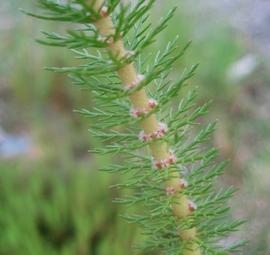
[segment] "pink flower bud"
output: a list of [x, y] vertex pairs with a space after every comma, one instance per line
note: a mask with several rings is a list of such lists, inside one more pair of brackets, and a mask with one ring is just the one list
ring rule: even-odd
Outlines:
[[176, 191], [175, 188], [171, 187], [167, 187], [166, 189], [166, 193], [167, 195], [171, 195], [175, 194]]
[[131, 112], [131, 116], [134, 116], [132, 117], [137, 118], [141, 116], [142, 114], [142, 112], [136, 109], [132, 109]]
[[168, 158], [167, 161], [168, 164], [171, 165], [176, 163], [177, 161], [177, 160], [176, 156], [172, 153], [171, 153]]
[[108, 11], [108, 7], [107, 6], [103, 6], [100, 11], [100, 15], [105, 18], [106, 17], [109, 15]]
[[125, 86], [129, 89], [131, 89], [137, 86], [144, 78], [144, 76], [140, 74], [135, 78], [135, 80]]
[[166, 124], [164, 123], [159, 123], [159, 127], [160, 127], [159, 131], [161, 134], [165, 134], [168, 130], [168, 128]]
[[197, 206], [193, 201], [189, 201], [188, 204], [188, 208], [190, 212], [195, 212], [193, 211], [197, 210]]
[[180, 179], [179, 184], [180, 188], [183, 189], [187, 187], [188, 186], [188, 182], [184, 179]]
[[154, 132], [150, 135], [151, 139], [155, 139], [156, 137], [156, 132]]
[[149, 108], [153, 109], [158, 105], [157, 101], [153, 99], [149, 99], [148, 104]]
[[159, 160], [161, 161], [154, 161], [153, 164], [154, 168], [157, 169], [162, 169], [166, 167], [166, 162], [163, 160]]
[[147, 134], [144, 133], [144, 131], [141, 131], [139, 135], [139, 139], [144, 142], [147, 142], [151, 140], [151, 137]]

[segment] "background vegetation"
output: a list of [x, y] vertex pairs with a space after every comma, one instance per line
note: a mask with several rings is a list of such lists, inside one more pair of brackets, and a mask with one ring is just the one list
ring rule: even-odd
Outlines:
[[[91, 106], [91, 94], [73, 87], [65, 75], [45, 72], [42, 66], [72, 65], [72, 58], [63, 51], [53, 48], [47, 48], [34, 43], [33, 38], [38, 38], [40, 30], [57, 30], [56, 24], [34, 20], [21, 14], [19, 8], [34, 9], [33, 1], [10, 0], [0, 2], [0, 54], [2, 60], [0, 66], [0, 235], [0, 254], [28, 255], [57, 254], [99, 255], [112, 254], [136, 254], [132, 249], [134, 241], [139, 239], [138, 231], [134, 226], [125, 224], [118, 216], [123, 210], [110, 202], [119, 192], [108, 187], [115, 182], [116, 176], [110, 178], [96, 170], [99, 166], [110, 163], [110, 158], [95, 158], [86, 151], [99, 144], [87, 131], [89, 121], [71, 111], [77, 108]], [[220, 179], [220, 185], [233, 185], [239, 188], [239, 192], [232, 202], [233, 214], [239, 218], [245, 218], [249, 221], [238, 235], [251, 241], [243, 254], [251, 255], [270, 255], [270, 224], [269, 215], [270, 189], [269, 158], [270, 142], [270, 122], [269, 61], [266, 57], [268, 53], [259, 37], [245, 30], [244, 27], [234, 26], [230, 17], [220, 18], [215, 9], [205, 1], [205, 6], [196, 6], [190, 1], [171, 1], [161, 1], [153, 15], [153, 21], [160, 17], [168, 6], [174, 4], [179, 5], [178, 14], [165, 34], [156, 45], [157, 48], [166, 43], [167, 39], [178, 33], [183, 44], [192, 39], [193, 45], [179, 64], [179, 68], [200, 62], [199, 73], [193, 83], [200, 88], [201, 101], [214, 99], [210, 120], [219, 119], [219, 124], [213, 142], [221, 151], [221, 157], [230, 159], [231, 163], [224, 178]], [[223, 8], [221, 0], [216, 4]]]

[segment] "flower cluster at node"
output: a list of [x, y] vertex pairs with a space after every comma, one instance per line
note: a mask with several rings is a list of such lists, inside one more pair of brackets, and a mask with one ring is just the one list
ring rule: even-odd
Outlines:
[[109, 15], [108, 8], [107, 6], [103, 6], [100, 10], [100, 13], [101, 17], [105, 18]]
[[163, 123], [159, 123], [159, 129], [156, 131], [152, 133], [148, 134], [147, 134], [143, 131], [141, 131], [139, 135], [139, 139], [142, 141], [147, 142], [151, 141], [155, 139], [159, 139], [163, 137], [164, 137], [164, 136], [168, 130], [167, 125]]
[[175, 188], [171, 187], [167, 187], [165, 191], [166, 191], [166, 193], [168, 196], [171, 195], [175, 194], [176, 190]]
[[188, 204], [188, 208], [190, 212], [195, 212], [193, 211], [197, 210], [198, 207], [197, 206], [193, 201], [189, 200]]
[[184, 188], [188, 187], [188, 182], [184, 179], [180, 179], [179, 181], [179, 185], [181, 189], [186, 189]]
[[167, 158], [163, 160], [160, 160], [156, 161], [156, 159], [153, 163], [153, 167], [156, 169], [161, 169], [169, 167], [171, 165], [175, 164], [177, 161], [177, 157], [172, 153], [170, 153], [170, 154]]
[[153, 99], [149, 99], [148, 104], [148, 108], [143, 108], [145, 109], [140, 110], [133, 108], [131, 109], [131, 113], [130, 111], [132, 117], [137, 118], [138, 118], [149, 113], [150, 111], [150, 110], [154, 109], [158, 105], [157, 101]]
[[153, 109], [157, 107], [158, 103], [155, 99], [149, 99], [148, 103], [148, 107], [151, 109]]
[[[180, 190], [185, 189], [188, 185], [187, 181], [184, 179], [180, 179], [179, 182], [179, 186]], [[166, 190], [165, 189], [167, 195], [172, 195], [179, 189], [177, 188], [171, 187], [167, 187]]]
[[134, 81], [130, 82], [132, 83], [126, 84], [126, 89], [128, 90], [133, 88], [140, 84], [145, 78], [145, 76], [140, 74], [138, 74]]
[[111, 37], [99, 35], [100, 36], [96, 39], [100, 42], [105, 43], [111, 44], [110, 45], [114, 43], [112, 42], [114, 42], [112, 37], [110, 36]]

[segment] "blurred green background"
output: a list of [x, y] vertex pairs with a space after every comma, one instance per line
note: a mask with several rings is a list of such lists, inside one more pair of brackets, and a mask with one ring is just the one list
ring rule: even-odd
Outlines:
[[[43, 70], [43, 66], [59, 66], [72, 65], [72, 54], [66, 50], [45, 47], [35, 43], [33, 39], [39, 37], [41, 30], [55, 31], [59, 29], [59, 24], [35, 20], [20, 13], [19, 8], [35, 10], [34, 1], [2, 0], [0, 4], [0, 55], [2, 60], [0, 64], [0, 255], [34, 255], [53, 254], [104, 255], [139, 254], [133, 247], [140, 238], [137, 227], [124, 222], [119, 216], [124, 210], [110, 201], [115, 197], [121, 195], [118, 190], [109, 189], [110, 185], [119, 181], [119, 176], [110, 176], [96, 171], [100, 167], [111, 163], [111, 157], [98, 158], [88, 153], [88, 149], [100, 145], [86, 130], [92, 124], [86, 119], [74, 113], [73, 109], [92, 107], [91, 95], [73, 86], [65, 75], [51, 73]], [[155, 45], [156, 49], [165, 44], [167, 39], [179, 34], [183, 45], [192, 39], [192, 46], [174, 71], [174, 76], [184, 67], [196, 63], [201, 63], [198, 74], [191, 84], [199, 88], [201, 102], [214, 98], [209, 120], [219, 119], [219, 125], [212, 142], [220, 149], [222, 158], [228, 158], [232, 161], [225, 175], [219, 181], [225, 185], [233, 185], [239, 188], [239, 192], [231, 202], [233, 216], [247, 219], [247, 224], [231, 239], [242, 238], [251, 240], [243, 254], [250, 255], [270, 255], [270, 174], [269, 170], [270, 134], [269, 45], [270, 37], [269, 26], [270, 4], [261, 0], [252, 1], [248, 0], [186, 1], [169, 0], [159, 1], [152, 18], [154, 24], [171, 5], [179, 6], [177, 13], [169, 28]]]

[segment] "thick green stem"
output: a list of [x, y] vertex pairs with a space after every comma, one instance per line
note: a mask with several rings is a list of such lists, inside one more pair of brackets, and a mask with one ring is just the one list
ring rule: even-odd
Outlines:
[[[172, 188], [176, 191], [175, 196], [177, 203], [173, 204], [174, 215], [180, 220], [186, 217], [192, 213], [189, 207], [189, 201], [187, 196], [181, 194], [181, 188], [179, 184], [181, 176], [171, 173], [172, 178], [166, 184], [167, 186]], [[195, 241], [197, 233], [196, 228], [182, 231], [179, 233], [180, 239], [187, 242], [187, 247], [183, 255], [201, 255], [200, 248]], [[151, 154], [156, 161], [165, 160], [170, 156], [168, 144], [164, 142], [154, 141], [150, 146]], [[124, 85], [130, 84], [137, 79], [138, 75], [133, 63], [128, 63], [118, 71], [119, 77]], [[134, 108], [140, 110], [150, 110], [148, 103], [149, 99], [144, 89], [132, 94], [130, 98]], [[105, 15], [104, 17], [98, 20], [95, 24], [100, 34], [104, 36], [113, 35], [115, 32], [111, 17]], [[152, 114], [141, 122], [141, 126], [146, 134], [151, 134], [159, 130], [160, 128], [159, 122], [156, 115]], [[120, 58], [125, 57], [129, 52], [124, 48], [123, 41], [119, 39], [118, 41], [112, 42], [108, 48], [112, 54]], [[100, 11], [105, 0], [90, 0], [88, 4], [94, 4], [95, 11]]]

